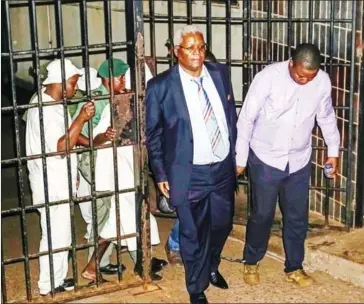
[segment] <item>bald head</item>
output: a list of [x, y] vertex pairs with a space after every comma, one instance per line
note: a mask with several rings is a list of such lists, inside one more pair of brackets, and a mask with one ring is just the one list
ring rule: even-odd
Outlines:
[[320, 50], [313, 44], [305, 43], [298, 45], [294, 52], [293, 51], [292, 59], [293, 63], [301, 65], [305, 68], [309, 70], [317, 70], [320, 68], [321, 60]]

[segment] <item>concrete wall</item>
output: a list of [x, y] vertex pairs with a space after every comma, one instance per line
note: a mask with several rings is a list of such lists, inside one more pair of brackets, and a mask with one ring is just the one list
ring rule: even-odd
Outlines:
[[[37, 20], [39, 49], [56, 48], [58, 35], [56, 25], [56, 11], [54, 5], [50, 6], [37, 6]], [[29, 24], [29, 8], [11, 8], [11, 24], [13, 47], [14, 52], [19, 51], [26, 51], [32, 49], [31, 40], [31, 34]], [[80, 5], [76, 4], [62, 4], [63, 39], [65, 47], [81, 46], [84, 33], [81, 33]], [[102, 2], [94, 2], [89, 4], [87, 9], [88, 27], [88, 39], [89, 45], [106, 43], [105, 34], [105, 25], [104, 10]], [[112, 42], [122, 42], [126, 40], [124, 3], [122, 1], [111, 1], [112, 12], [111, 16], [112, 24]], [[29, 60], [18, 64], [17, 78], [33, 83], [33, 77], [29, 75], [29, 68], [33, 67], [33, 62]], [[90, 49], [90, 65], [97, 68], [102, 61], [106, 59], [106, 54], [103, 47], [97, 50], [102, 54], [96, 54], [96, 50]], [[74, 63], [80, 67], [82, 66], [82, 55], [73, 51], [66, 51], [67, 55]], [[57, 53], [48, 55], [43, 53], [41, 56], [41, 65], [45, 66], [53, 58], [57, 58]], [[126, 60], [126, 51], [119, 51], [114, 56]]]

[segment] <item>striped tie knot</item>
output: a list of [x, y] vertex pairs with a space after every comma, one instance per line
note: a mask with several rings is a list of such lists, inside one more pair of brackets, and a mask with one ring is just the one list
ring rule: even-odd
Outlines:
[[198, 77], [200, 78], [195, 78], [190, 80], [197, 84], [198, 88], [198, 92], [199, 91], [203, 88], [203, 83], [202, 85], [203, 81], [203, 77]]

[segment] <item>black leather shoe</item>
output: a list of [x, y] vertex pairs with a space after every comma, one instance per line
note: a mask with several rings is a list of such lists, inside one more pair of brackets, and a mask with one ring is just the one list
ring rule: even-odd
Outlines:
[[[74, 280], [73, 278], [69, 278], [64, 280], [63, 284], [59, 285], [60, 286], [55, 287], [54, 291], [55, 295], [56, 293], [60, 293], [62, 292], [74, 290]], [[47, 296], [51, 294], [51, 292], [47, 292], [49, 293], [43, 294], [41, 292], [41, 296]]]
[[149, 275], [151, 276], [149, 277], [153, 280], [151, 281], [158, 281], [162, 280], [163, 277], [160, 275], [151, 271]]
[[167, 214], [171, 214], [175, 213], [175, 209], [169, 204], [169, 199], [162, 195], [160, 195], [158, 203], [158, 208], [162, 213]]
[[[149, 275], [153, 282], [154, 281], [158, 281], [162, 280], [162, 276], [161, 276], [158, 274], [152, 271], [150, 271]], [[142, 269], [140, 265], [139, 268], [136, 264], [134, 268], [134, 273], [139, 276], [142, 277]]]
[[[116, 264], [109, 264], [107, 265], [99, 268], [101, 273], [109, 275], [116, 274], [118, 273], [118, 265]], [[126, 269], [126, 268], [122, 263], [121, 265], [121, 272], [125, 271]]]
[[221, 274], [217, 271], [216, 272], [212, 272], [210, 275], [210, 283], [216, 287], [223, 289], [228, 289], [228, 285], [227, 283]]
[[206, 297], [204, 293], [202, 292], [203, 293], [195, 294], [190, 294], [190, 303], [193, 304], [208, 304], [207, 298]]
[[161, 271], [163, 269], [168, 265], [168, 262], [162, 259], [160, 259], [153, 257], [151, 260], [151, 271], [155, 273], [157, 273]]

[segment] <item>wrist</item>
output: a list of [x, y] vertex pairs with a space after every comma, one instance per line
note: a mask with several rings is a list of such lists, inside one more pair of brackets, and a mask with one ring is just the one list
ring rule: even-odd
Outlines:
[[81, 116], [83, 115], [78, 115], [78, 117], [76, 119], [77, 122], [81, 124], [83, 124], [88, 120], [86, 120]]

